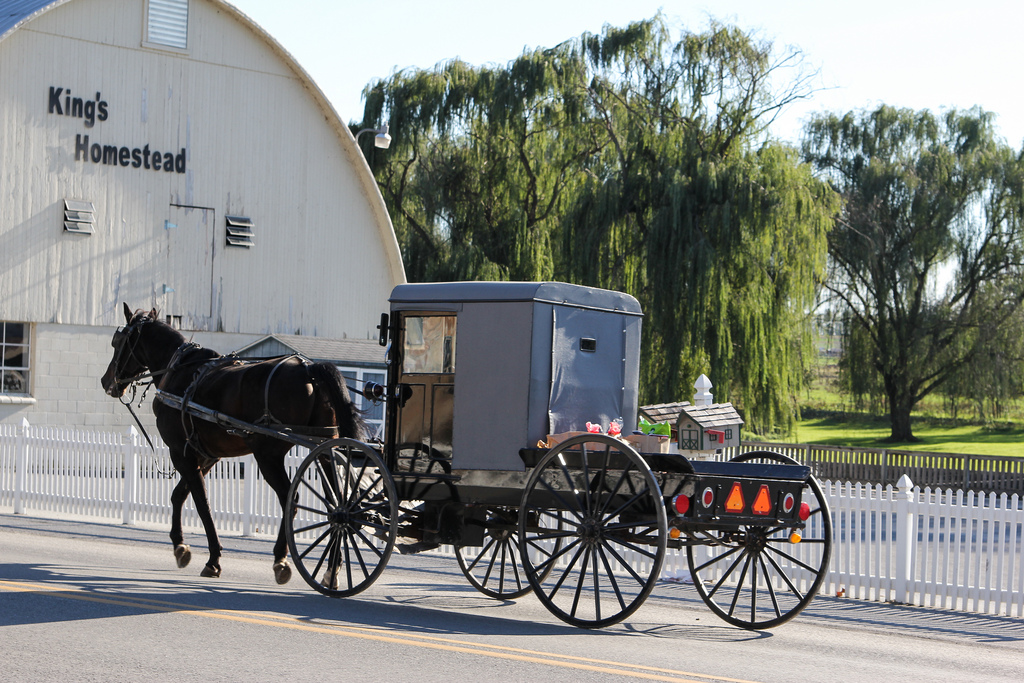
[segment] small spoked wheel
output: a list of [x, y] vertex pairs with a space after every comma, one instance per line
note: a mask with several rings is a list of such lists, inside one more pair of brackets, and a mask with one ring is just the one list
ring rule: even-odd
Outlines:
[[[827, 574], [832, 542], [832, 521], [827, 501], [817, 481], [810, 476], [803, 488], [801, 499], [808, 507], [808, 516], [801, 530], [775, 524], [745, 526], [737, 531], [717, 532], [713, 543], [687, 546], [688, 565], [697, 591], [710, 609], [727, 622], [746, 629], [768, 629], [788, 621], [808, 605], [817, 593]], [[753, 451], [736, 457], [733, 462], [748, 462], [798, 464], [794, 459], [767, 451]], [[791, 536], [794, 530], [800, 534], [799, 540]]]
[[330, 597], [347, 597], [363, 591], [377, 579], [385, 567], [394, 548], [397, 528], [397, 495], [393, 480], [379, 455], [365, 443], [343, 438], [326, 442], [317, 447], [304, 459], [293, 477], [285, 519], [289, 549], [298, 572], [311, 587]]
[[[667, 522], [661, 490], [647, 463], [627, 444], [602, 434], [573, 437], [546, 453], [533, 470], [524, 489], [519, 519], [520, 549], [526, 576], [538, 597], [548, 610], [565, 622], [582, 628], [599, 628], [619, 622], [637, 610], [656, 585], [666, 553]], [[564, 526], [560, 529], [535, 523], [557, 511], [564, 516]]]
[[[520, 598], [532, 590], [522, 566], [520, 559], [518, 523], [518, 510], [512, 507], [496, 506], [488, 508], [483, 546], [456, 546], [455, 551], [460, 568], [470, 583], [483, 594], [496, 599], [508, 600]], [[555, 530], [562, 529], [562, 519], [559, 513], [546, 512], [532, 521], [531, 528], [545, 528]], [[531, 550], [535, 555], [541, 552], [549, 553], [560, 547], [562, 539], [555, 539], [550, 550]]]

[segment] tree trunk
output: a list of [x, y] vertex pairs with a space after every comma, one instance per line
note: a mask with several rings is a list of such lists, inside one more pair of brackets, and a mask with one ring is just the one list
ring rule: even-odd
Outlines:
[[909, 442], [916, 442], [920, 440], [913, 435], [911, 421], [911, 411], [913, 406], [913, 402], [905, 399], [901, 400], [894, 397], [890, 397], [890, 410], [891, 434], [887, 441], [892, 443]]

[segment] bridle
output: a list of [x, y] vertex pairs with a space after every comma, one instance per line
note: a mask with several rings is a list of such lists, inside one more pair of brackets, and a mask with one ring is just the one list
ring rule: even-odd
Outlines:
[[[149, 318], [143, 315], [132, 321], [128, 325], [118, 327], [113, 336], [111, 344], [114, 349], [112, 364], [114, 371], [112, 380], [115, 386], [130, 385], [151, 377], [147, 364], [138, 357], [136, 350], [141, 336], [136, 333], [146, 324], [153, 321]], [[139, 367], [143, 368], [143, 372], [128, 378], [118, 377], [126, 361], [125, 355], [127, 351], [127, 360], [134, 361]]]
[[[143, 396], [140, 400], [140, 405], [149, 387], [155, 378], [168, 372], [170, 367], [153, 373], [146, 362], [140, 359], [136, 351], [141, 337], [139, 333], [144, 325], [154, 321], [144, 313], [124, 326], [118, 327], [112, 338], [111, 344], [114, 349], [114, 356], [112, 360], [113, 374], [112, 381], [114, 386], [126, 385], [132, 387], [131, 397], [125, 402], [124, 397], [127, 392], [122, 392], [118, 400], [127, 407], [150, 447], [155, 451], [155, 447], [146, 430], [132, 407], [135, 395], [135, 386], [145, 380], [150, 380], [143, 392]], [[143, 371], [128, 378], [119, 377], [127, 350], [127, 360], [133, 361]]]

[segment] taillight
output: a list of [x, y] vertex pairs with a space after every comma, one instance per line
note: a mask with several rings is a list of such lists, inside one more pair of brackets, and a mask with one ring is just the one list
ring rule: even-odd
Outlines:
[[690, 508], [690, 498], [687, 496], [681, 494], [674, 497], [673, 502], [673, 507], [679, 515], [685, 515]]
[[702, 506], [705, 508], [710, 508], [714, 504], [715, 496], [714, 490], [710, 487], [706, 487], [702, 493], [701, 500]]
[[745, 503], [740, 482], [734, 482], [725, 503], [725, 508], [726, 512], [735, 513], [741, 513], [745, 507]]
[[799, 509], [798, 515], [801, 521], [805, 521], [809, 518], [810, 514], [810, 509], [808, 503], [802, 502]]
[[783, 513], [788, 514], [793, 510], [795, 503], [795, 496], [791, 493], [787, 493], [784, 497], [783, 501], [782, 506]]
[[755, 498], [752, 508], [752, 512], [756, 515], [761, 515], [765, 516], [770, 514], [772, 506], [769, 488], [766, 484], [762, 484]]

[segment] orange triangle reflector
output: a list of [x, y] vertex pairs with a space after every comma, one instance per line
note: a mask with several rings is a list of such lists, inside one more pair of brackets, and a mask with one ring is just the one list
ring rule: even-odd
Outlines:
[[757, 515], [766, 515], [770, 514], [772, 508], [770, 494], [768, 486], [764, 484], [762, 484], [756, 497], [752, 507], [753, 513]]
[[735, 513], [741, 513], [745, 507], [745, 503], [743, 497], [742, 488], [739, 481], [734, 483], [725, 503], [725, 508], [726, 512]]

